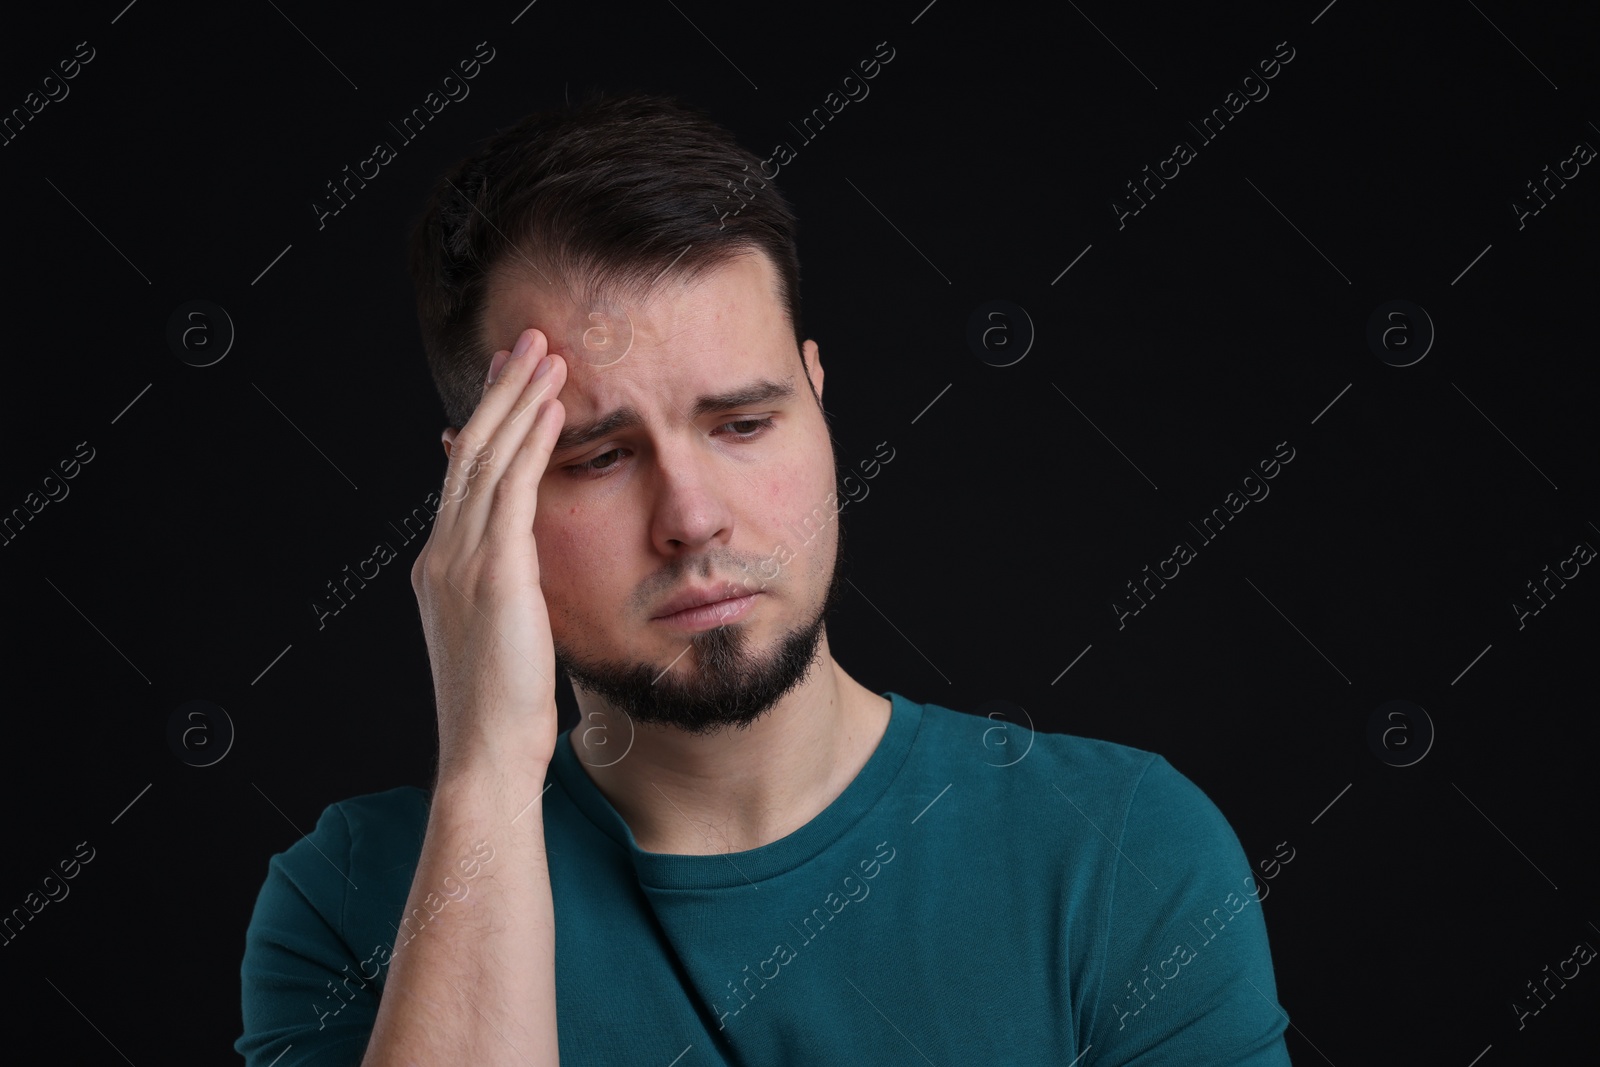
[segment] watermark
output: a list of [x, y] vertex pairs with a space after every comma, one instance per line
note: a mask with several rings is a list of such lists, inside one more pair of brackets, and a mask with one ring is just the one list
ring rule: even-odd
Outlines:
[[1558, 563], [1554, 574], [1548, 564], [1544, 565], [1541, 579], [1526, 581], [1526, 588], [1532, 599], [1523, 601], [1511, 600], [1511, 607], [1517, 619], [1519, 631], [1525, 629], [1527, 619], [1539, 615], [1559, 591], [1566, 588], [1567, 580], [1575, 579], [1581, 572], [1581, 568], [1595, 558], [1595, 549], [1587, 542], [1581, 542], [1574, 547], [1572, 555]]
[[[319, 1030], [324, 1028], [328, 1018], [334, 1017], [378, 976], [382, 971], [449, 903], [465, 900], [470, 892], [469, 882], [480, 874], [483, 866], [494, 858], [495, 851], [487, 841], [479, 841], [472, 852], [458, 861], [456, 865], [462, 876], [446, 875], [442, 881], [443, 895], [429, 891], [421, 906], [415, 908], [401, 922], [406, 931], [403, 941], [398, 927], [396, 945], [377, 944], [367, 959], [356, 965], [356, 973], [349, 975], [350, 965], [346, 964], [340, 971], [344, 976], [336, 986], [332, 978], [325, 983], [330, 991], [322, 998], [338, 1005], [331, 1010], [325, 1010], [315, 1002], [312, 1007], [319, 1020]], [[352, 980], [357, 984], [354, 990], [349, 986]]]
[[1517, 219], [1519, 231], [1525, 229], [1527, 218], [1537, 216], [1546, 208], [1559, 190], [1566, 188], [1566, 182], [1579, 176], [1582, 167], [1595, 158], [1597, 152], [1588, 142], [1578, 142], [1574, 146], [1569, 157], [1560, 161], [1554, 173], [1547, 163], [1543, 168], [1543, 177], [1526, 181], [1525, 186], [1530, 196], [1526, 200], [1512, 200], [1510, 206]]
[[[896, 52], [885, 40], [876, 46], [873, 58], [860, 60], [857, 65], [861, 75], [848, 74], [841, 79], [839, 90], [830, 91], [819, 106], [802, 119], [800, 126], [790, 125], [802, 138], [802, 146], [810, 143], [849, 103], [865, 101], [871, 90], [865, 83], [879, 75], [881, 68], [895, 58]], [[772, 154], [759, 165], [760, 177], [749, 173], [741, 182], [727, 181], [729, 192], [713, 203], [713, 210], [718, 216], [720, 229], [725, 228], [727, 218], [738, 216], [746, 205], [754, 200], [758, 190], [766, 187], [766, 181], [775, 180], [783, 166], [789, 165], [798, 155], [797, 149], [787, 140], [775, 144]], [[757, 183], [756, 189], [751, 188], [752, 181]]]
[[969, 348], [982, 362], [995, 367], [1008, 367], [1020, 362], [1029, 352], [1035, 340], [1035, 332], [1031, 317], [1025, 309], [1011, 301], [996, 299], [984, 303], [969, 316], [967, 334]]
[[38, 89], [30, 90], [23, 99], [21, 106], [14, 107], [0, 121], [0, 146], [9, 146], [31, 122], [35, 121], [49, 104], [63, 102], [72, 91], [66, 83], [78, 75], [82, 67], [95, 59], [96, 51], [86, 40], [77, 44], [72, 58], [58, 60], [59, 77], [53, 72], [41, 78]]
[[[793, 522], [786, 523], [789, 531], [800, 538], [800, 549], [806, 548], [849, 503], [865, 499], [870, 490], [865, 483], [876, 477], [895, 457], [896, 451], [885, 441], [877, 444], [873, 458], [860, 460], [858, 465], [862, 473], [859, 482], [853, 474], [845, 476], [839, 483], [848, 498], [839, 502], [837, 490], [831, 491], [796, 526]], [[740, 597], [763, 590], [799, 553], [780, 542], [768, 557], [757, 564], [758, 585], [753, 584], [749, 576], [749, 565], [742, 566], [746, 576], [740, 580], [745, 591], [741, 593], [731, 592], [736, 586], [732, 579], [727, 583], [732, 597]], [[890, 452], [886, 457], [883, 451], [887, 446]]]
[[[462, 480], [456, 480], [454, 467], [443, 486], [444, 496], [434, 492], [428, 493], [423, 505], [413, 509], [410, 514], [389, 525], [404, 546], [425, 535], [445, 502], [464, 499], [472, 478], [492, 461], [495, 449], [489, 446], [463, 466]], [[349, 563], [342, 568], [343, 577], [327, 581], [326, 587], [332, 599], [324, 601], [312, 600], [311, 607], [317, 618], [319, 631], [325, 628], [327, 618], [336, 616], [348, 606], [347, 596], [352, 601], [368, 581], [376, 578], [384, 566], [398, 557], [398, 552], [388, 539], [375, 543], [372, 554], [359, 561], [353, 573]]]
[[[1241, 896], [1237, 891], [1229, 892], [1223, 902], [1212, 910], [1196, 927], [1192, 920], [1187, 923], [1199, 936], [1196, 945], [1186, 940], [1175, 944], [1169, 956], [1155, 964], [1154, 974], [1149, 963], [1124, 985], [1128, 994], [1117, 993], [1117, 1001], [1123, 1001], [1127, 1007], [1114, 1001], [1113, 1008], [1119, 1019], [1118, 1031], [1125, 1028], [1128, 1020], [1137, 1016], [1171, 984], [1182, 976], [1184, 968], [1192, 965], [1199, 957], [1201, 951], [1226, 930], [1232, 918], [1239, 914], [1253, 901], [1259, 904], [1264, 897], [1253, 875], [1247, 875], [1241, 880], [1250, 888]], [[1137, 999], [1138, 1007], [1132, 1006]]]
[[[1296, 52], [1285, 40], [1275, 46], [1273, 58], [1260, 60], [1257, 65], [1260, 76], [1253, 72], [1242, 78], [1237, 89], [1231, 89], [1216, 108], [1197, 125], [1188, 123], [1198, 136], [1203, 146], [1209, 144], [1251, 103], [1264, 101], [1272, 91], [1266, 83], [1274, 78], [1295, 58]], [[1148, 164], [1143, 167], [1143, 177], [1124, 183], [1131, 199], [1110, 201], [1119, 224], [1118, 231], [1125, 229], [1126, 219], [1142, 212], [1159, 190], [1182, 173], [1182, 168], [1198, 157], [1198, 151], [1188, 140], [1175, 142], [1170, 156], [1157, 163], [1154, 173]]]
[[[982, 733], [981, 743], [986, 755], [994, 758], [985, 760], [986, 765], [1003, 768], [1016, 765], [1031, 752], [1036, 732], [1030, 715], [1019, 705], [1004, 699], [985, 701], [977, 709], [977, 714], [995, 723]], [[1025, 728], [1014, 721], [1019, 715], [1026, 723]]]
[[231, 718], [221, 706], [207, 700], [195, 699], [186, 702], [175, 709], [169, 717], [166, 731], [169, 748], [180, 761], [191, 767], [208, 767], [219, 763], [230, 752], [235, 733]]
[[80, 464], [85, 465], [95, 459], [95, 450], [85, 441], [77, 443], [73, 458], [59, 460], [57, 465], [60, 471], [60, 479], [54, 474], [45, 475], [41, 483], [43, 497], [36, 491], [30, 491], [24, 499], [23, 504], [15, 508], [0, 521], [0, 547], [8, 546], [20, 533], [49, 503], [63, 501], [70, 493], [70, 489], [65, 483], [76, 477], [81, 469]]
[[[1282, 868], [1292, 862], [1297, 851], [1285, 840], [1275, 846], [1273, 857], [1258, 861], [1258, 866], [1262, 873], [1261, 877], [1264, 882], [1270, 882], [1282, 873]], [[1266, 886], [1253, 898], [1263, 903], [1271, 892], [1271, 886]], [[1288, 856], [1282, 851], [1288, 847]]]
[[[1547, 963], [1543, 968], [1544, 977], [1539, 984], [1550, 999], [1554, 999], [1557, 989], [1551, 987], [1552, 979], [1559, 989], [1566, 989], [1566, 982], [1577, 977], [1582, 967], [1595, 958], [1596, 950], [1585, 941], [1575, 944], [1571, 955], [1562, 960], [1554, 972]], [[1528, 980], [1526, 984], [1530, 992], [1532, 1001], [1538, 1007], [1528, 1006], [1513, 1000], [1511, 1007], [1518, 1020], [1518, 1031], [1525, 1028], [1527, 1018], [1537, 1015], [1549, 1005], [1545, 997], [1541, 996], [1534, 980]]]
[[565, 353], [574, 353], [589, 366], [601, 368], [613, 365], [621, 361], [631, 349], [634, 337], [633, 323], [626, 309], [617, 304], [604, 304], [585, 313], [575, 308], [567, 324]]
[[67, 884], [81, 872], [81, 867], [95, 859], [96, 851], [86, 840], [77, 845], [72, 857], [58, 861], [59, 874], [54, 870], [39, 879], [37, 887], [26, 894], [21, 905], [14, 908], [0, 919], [0, 947], [8, 946], [28, 923], [32, 922], [52, 902], [58, 903], [66, 899], [71, 890]]
[[1415, 765], [1428, 755], [1434, 740], [1435, 732], [1431, 719], [1425, 709], [1411, 701], [1398, 699], [1389, 701], [1375, 708], [1369, 717], [1367, 728], [1368, 746], [1375, 756], [1389, 766], [1401, 768]]
[[[490, 63], [497, 53], [484, 41], [478, 44], [473, 58], [458, 61], [459, 76], [453, 72], [441, 78], [438, 89], [430, 90], [419, 106], [413, 107], [398, 125], [388, 123], [402, 139], [402, 147], [415, 139], [426, 125], [451, 103], [464, 101], [472, 91], [466, 83], [481, 73], [481, 66]], [[311, 206], [318, 223], [318, 231], [325, 229], [327, 218], [338, 215], [367, 183], [380, 175], [382, 168], [397, 158], [398, 152], [387, 139], [374, 144], [371, 155], [357, 163], [354, 174], [347, 163], [342, 169], [343, 177], [325, 182], [331, 201], [312, 200]]]
[[1366, 332], [1369, 349], [1383, 362], [1394, 367], [1407, 367], [1420, 362], [1429, 352], [1435, 340], [1435, 332], [1431, 317], [1421, 306], [1407, 300], [1392, 300], [1376, 308], [1369, 317]]
[[235, 339], [235, 332], [231, 317], [220, 305], [205, 300], [191, 300], [177, 308], [169, 318], [166, 333], [168, 346], [175, 356], [190, 366], [203, 367], [211, 366], [221, 361], [229, 352]]
[[[895, 858], [896, 850], [885, 841], [877, 844], [873, 858], [859, 860], [860, 877], [853, 874], [844, 877], [841, 884], [844, 895], [834, 890], [796, 926], [791, 920], [789, 924], [798, 936], [799, 945], [802, 949], [826, 930], [830, 921], [844, 911], [848, 904], [864, 902], [872, 890], [867, 883], [881, 873], [881, 869]], [[743, 981], [729, 980], [727, 986], [733, 996], [727, 999], [740, 1005], [731, 1011], [718, 1007], [719, 1030], [725, 1029], [725, 1020], [738, 1015], [771, 982], [775, 981], [784, 973], [783, 969], [799, 957], [799, 950], [790, 940], [775, 944], [771, 956], [758, 963], [753, 974], [749, 965], [743, 967]], [[759, 983], [756, 988], [751, 988], [751, 982]]]
[[[1259, 477], [1253, 472], [1242, 477], [1239, 488], [1228, 493], [1220, 506], [1213, 509], [1210, 515], [1202, 519], [1200, 526], [1190, 525], [1202, 539], [1202, 547], [1215, 539], [1231, 520], [1237, 517], [1250, 503], [1264, 501], [1271, 491], [1267, 483], [1281, 472], [1281, 465], [1288, 465], [1296, 456], [1295, 450], [1285, 440], [1275, 445], [1274, 458], [1258, 460]], [[1198, 551], [1188, 540], [1174, 545], [1172, 555], [1157, 564], [1154, 572], [1148, 564], [1143, 567], [1144, 578], [1126, 582], [1126, 587], [1133, 600], [1125, 603], [1112, 599], [1110, 605], [1119, 623], [1119, 631], [1125, 628], [1125, 620], [1142, 612], [1160, 589], [1164, 589], [1168, 580], [1174, 580], [1182, 573], [1181, 569], [1197, 558]], [[1140, 594], [1141, 585], [1145, 595]]]

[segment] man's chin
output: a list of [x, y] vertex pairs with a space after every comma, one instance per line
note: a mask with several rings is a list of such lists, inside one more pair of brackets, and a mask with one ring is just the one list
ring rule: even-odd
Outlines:
[[639, 724], [667, 726], [692, 734], [711, 734], [730, 728], [747, 728], [803, 682], [818, 657], [824, 623], [820, 614], [814, 623], [787, 633], [771, 648], [752, 652], [749, 623], [734, 623], [689, 635], [678, 649], [660, 663], [631, 662], [627, 663], [586, 660], [557, 645], [557, 666], [566, 672], [575, 689], [587, 691]]

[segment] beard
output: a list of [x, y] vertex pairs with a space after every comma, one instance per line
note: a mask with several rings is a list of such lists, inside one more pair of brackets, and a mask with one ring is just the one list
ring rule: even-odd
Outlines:
[[592, 692], [637, 724], [669, 726], [692, 735], [708, 735], [733, 727], [744, 729], [759, 719], [805, 679], [817, 657], [827, 615], [837, 605], [842, 581], [843, 532], [833, 517], [838, 533], [826, 593], [812, 616], [784, 634], [772, 650], [763, 655], [752, 653], [748, 621], [734, 622], [695, 633], [688, 640], [696, 661], [695, 669], [678, 677], [656, 664], [588, 659], [554, 641], [557, 667], [565, 671], [573, 685]]

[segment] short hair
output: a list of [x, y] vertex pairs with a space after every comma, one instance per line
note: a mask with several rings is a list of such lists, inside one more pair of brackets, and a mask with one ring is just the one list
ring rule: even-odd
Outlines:
[[480, 401], [490, 354], [481, 322], [493, 273], [526, 265], [562, 279], [575, 300], [591, 304], [599, 294], [642, 294], [666, 272], [685, 280], [751, 252], [764, 252], [775, 270], [780, 300], [794, 329], [797, 351], [802, 351], [796, 217], [787, 201], [761, 172], [761, 161], [705, 113], [672, 98], [634, 92], [614, 97], [592, 96], [576, 105], [537, 112], [489, 138], [480, 149], [452, 166], [436, 185], [410, 237], [410, 263], [425, 354], [450, 425], [463, 426]]

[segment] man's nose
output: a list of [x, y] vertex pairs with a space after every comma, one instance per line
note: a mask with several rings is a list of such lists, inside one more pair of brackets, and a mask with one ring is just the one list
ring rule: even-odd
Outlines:
[[658, 549], [668, 555], [682, 554], [686, 550], [697, 550], [712, 544], [727, 544], [733, 533], [732, 495], [738, 491], [738, 475], [728, 469], [728, 461], [716, 455], [714, 447], [697, 429], [691, 428], [694, 438], [685, 436], [657, 454], [655, 477], [656, 490], [652, 518], [652, 539]]

